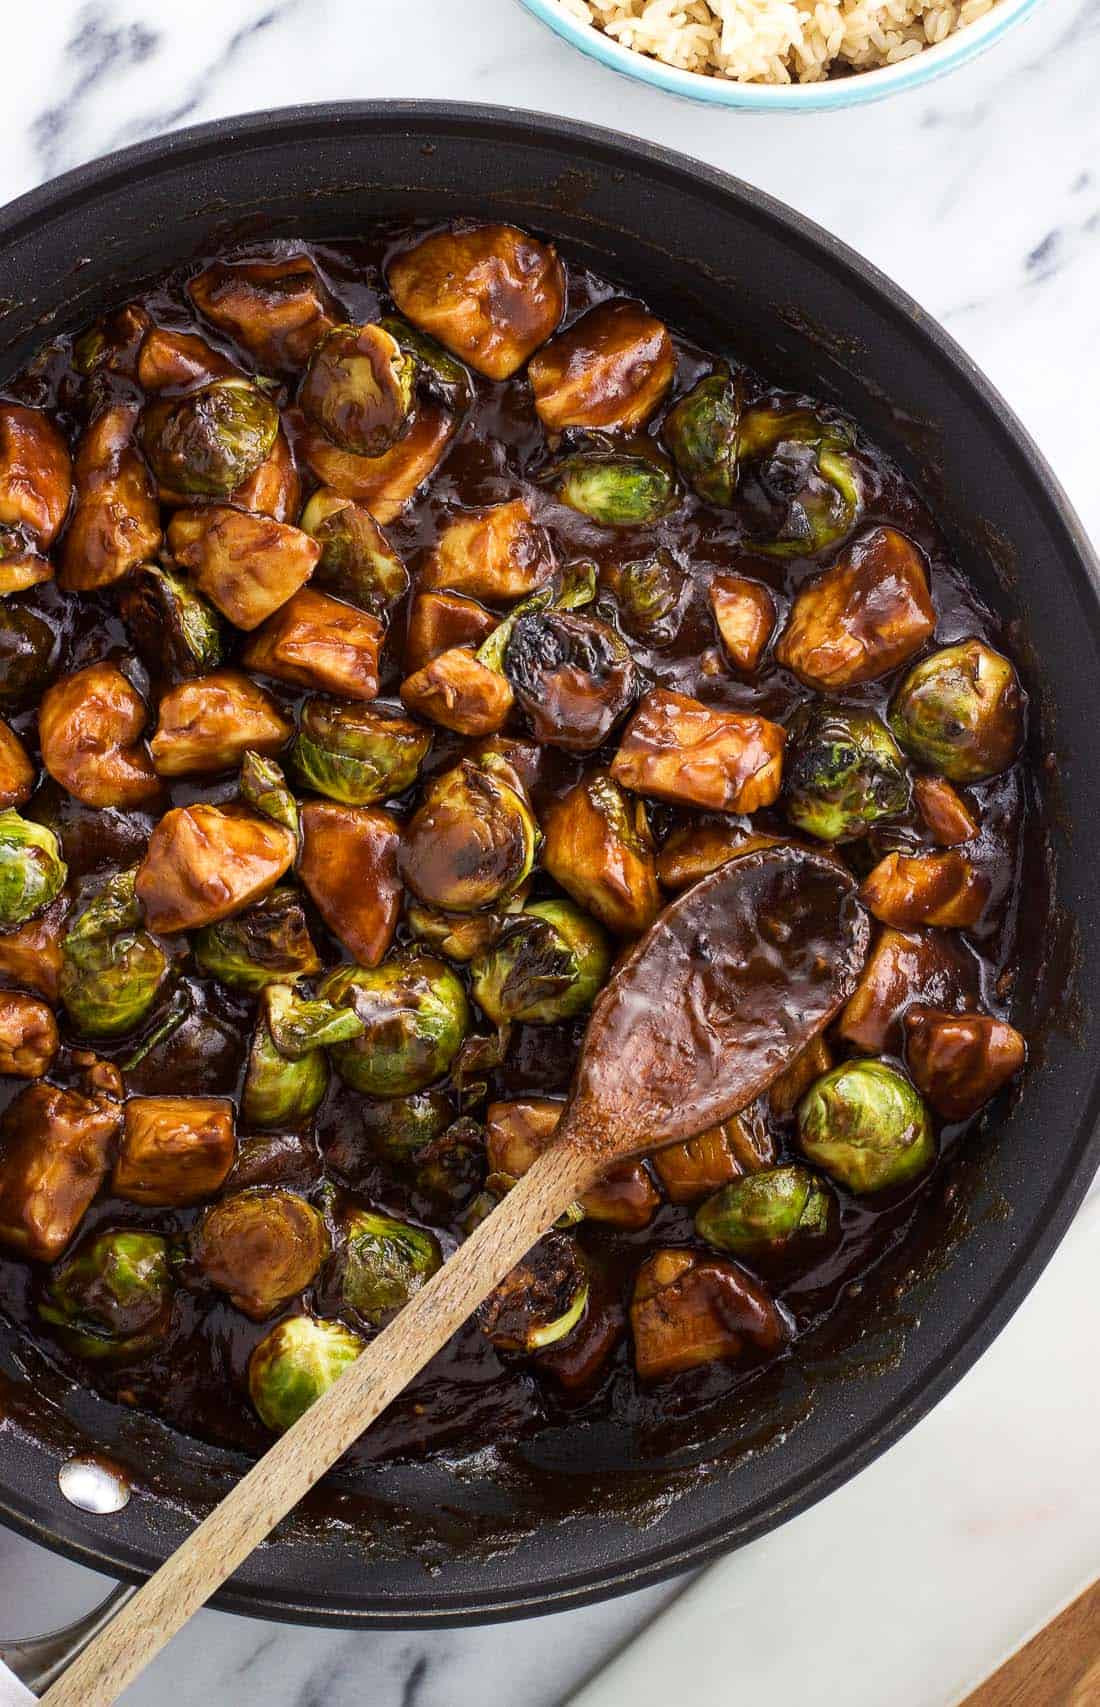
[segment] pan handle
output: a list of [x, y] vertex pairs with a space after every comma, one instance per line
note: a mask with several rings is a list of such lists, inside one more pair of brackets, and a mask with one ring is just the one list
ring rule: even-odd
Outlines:
[[119, 1584], [103, 1601], [82, 1617], [68, 1625], [39, 1637], [16, 1640], [0, 1640], [0, 1659], [36, 1696], [44, 1693], [125, 1603], [138, 1591], [135, 1585]]

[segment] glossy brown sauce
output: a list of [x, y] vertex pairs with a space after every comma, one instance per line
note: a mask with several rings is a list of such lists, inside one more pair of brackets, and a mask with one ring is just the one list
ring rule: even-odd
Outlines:
[[[674, 513], [645, 530], [603, 529], [554, 501], [534, 479], [547, 451], [523, 374], [502, 384], [475, 377], [475, 400], [434, 478], [387, 533], [414, 573], [454, 508], [490, 504], [523, 494], [548, 529], [560, 559], [591, 557], [607, 582], [616, 568], [663, 547], [687, 573], [681, 627], [674, 643], [652, 648], [630, 641], [643, 682], [784, 722], [810, 694], [770, 659], [750, 682], [731, 673], [723, 660], [706, 593], [714, 574], [741, 569], [772, 587], [781, 620], [795, 591], [820, 563], [754, 556], [744, 543], [768, 500], [749, 483], [733, 511], [716, 510], [690, 496]], [[464, 1328], [354, 1450], [353, 1463], [446, 1450], [472, 1451], [567, 1421], [626, 1423], [658, 1440], [662, 1422], [732, 1395], [751, 1372], [716, 1363], [646, 1390], [635, 1379], [624, 1325], [634, 1273], [649, 1247], [695, 1243], [691, 1210], [665, 1203], [640, 1233], [584, 1222], [577, 1232], [594, 1278], [585, 1328], [564, 1348], [528, 1362], [498, 1354], [474, 1324]], [[39, 1277], [31, 1265], [0, 1254], [0, 1311], [78, 1383], [206, 1439], [259, 1451], [271, 1439], [247, 1403], [248, 1355], [269, 1324], [253, 1324], [214, 1292], [179, 1288], [170, 1339], [149, 1361], [113, 1368], [70, 1360], [39, 1324], [34, 1307]], [[446, 1254], [461, 1239], [460, 1216], [448, 1219], [398, 1171], [380, 1164], [361, 1141], [362, 1099], [334, 1077], [312, 1134], [245, 1138], [229, 1186], [276, 1182], [314, 1193], [327, 1175], [385, 1210], [433, 1226]], [[979, 926], [955, 938], [960, 987], [992, 1014], [1008, 1016], [1016, 962], [1016, 908], [1027, 830], [1029, 779], [1021, 764], [971, 789], [983, 828], [968, 852], [991, 888]], [[238, 1095], [255, 1006], [185, 964], [173, 998], [187, 1013], [180, 1027], [125, 1074], [129, 1092]], [[769, 1280], [799, 1332], [853, 1305], [850, 1294], [904, 1240], [930, 1181], [898, 1201], [860, 1202], [841, 1191], [840, 1241], [814, 1268]], [[971, 634], [998, 645], [1000, 626], [956, 568], [924, 503], [885, 456], [862, 440], [857, 453], [866, 496], [861, 524], [890, 523], [916, 541], [928, 560], [940, 646]], [[156, 819], [148, 813], [88, 809], [46, 780], [25, 811], [58, 829], [75, 886], [139, 859]], [[107, 658], [126, 658], [139, 690], [147, 687], [110, 593], [69, 598], [47, 583], [11, 600], [53, 631], [55, 674]], [[493, 1074], [491, 1096], [565, 1095], [572, 1077], [583, 1023], [515, 1027], [506, 1060]], [[367, 243], [308, 248], [351, 321], [368, 321], [391, 308], [381, 282], [384, 259], [412, 240], [407, 229]], [[70, 339], [51, 345], [7, 391], [20, 401], [50, 409], [74, 438], [81, 424]], [[156, 323], [200, 335], [247, 369], [247, 359], [195, 314], [183, 290], [198, 263], [138, 294]], [[135, 1224], [172, 1235], [185, 1234], [197, 1211], [146, 1211], [101, 1194], [81, 1228]], [[569, 787], [594, 759], [547, 749], [535, 795], [536, 811]], [[892, 849], [932, 845], [913, 815], [848, 850], [856, 866]], [[619, 292], [614, 285], [570, 265], [567, 318]], [[2, 709], [34, 756], [38, 682]], [[675, 397], [710, 369], [713, 356], [674, 335], [678, 367]], [[237, 781], [228, 777], [207, 786], [172, 783], [170, 804], [233, 799]], [[394, 699], [400, 680], [403, 618], [397, 617], [383, 654], [382, 697]], [[846, 692], [844, 702], [883, 711], [894, 683], [892, 678]], [[424, 772], [427, 777], [449, 765], [464, 743], [439, 730]], [[344, 956], [308, 902], [310, 930], [328, 965]], [[655, 804], [650, 821], [659, 841], [690, 816], [678, 809]], [[791, 1126], [761, 1108], [781, 1156], [791, 1153]], [[100, 1052], [123, 1063], [141, 1040], [131, 1037]], [[786, 829], [778, 811], [755, 814], [753, 828]], [[965, 1127], [940, 1133], [944, 1155], [968, 1137]], [[0, 680], [11, 684], [21, 661], [0, 656]], [[22, 1088], [21, 1081], [0, 1081], [0, 1107]], [[122, 399], [138, 401], [136, 389], [116, 377], [110, 382]], [[615, 623], [615, 602], [604, 593], [596, 612]], [[767, 379], [747, 375], [750, 394], [768, 395]], [[416, 793], [391, 804], [400, 818], [410, 815]], [[275, 699], [293, 709], [296, 696], [269, 684]], [[248, 253], [302, 252], [296, 244]], [[596, 762], [615, 752], [614, 734]]]

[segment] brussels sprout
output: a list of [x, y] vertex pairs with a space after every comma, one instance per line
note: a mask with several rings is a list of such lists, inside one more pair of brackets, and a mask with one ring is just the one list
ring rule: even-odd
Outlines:
[[341, 450], [367, 457], [378, 457], [393, 446], [409, 426], [417, 362], [385, 329], [376, 324], [357, 326], [344, 324], [331, 328], [315, 343], [298, 395], [303, 410]]
[[641, 527], [651, 525], [676, 507], [680, 499], [670, 464], [655, 450], [582, 450], [551, 465], [546, 477], [559, 501], [603, 527]]
[[742, 409], [742, 386], [724, 370], [704, 378], [670, 410], [663, 426], [663, 436], [681, 474], [700, 498], [711, 504], [728, 507], [732, 504], [738, 480], [739, 432]]
[[311, 580], [311, 584], [381, 618], [387, 617], [411, 584], [407, 569], [368, 510], [324, 486], [311, 496], [298, 524], [322, 546], [322, 553]]
[[671, 643], [679, 632], [687, 578], [683, 569], [662, 549], [650, 557], [627, 563], [611, 571], [608, 576], [616, 599], [622, 625], [632, 637], [651, 647], [658, 647]]
[[254, 1319], [261, 1320], [313, 1283], [332, 1246], [321, 1212], [299, 1195], [288, 1190], [253, 1187], [228, 1195], [206, 1210], [194, 1231], [192, 1247], [195, 1264], [206, 1280], [229, 1296], [232, 1304]]
[[0, 605], [0, 705], [11, 707], [32, 700], [35, 694], [51, 677], [59, 647], [54, 631], [39, 615], [24, 606], [4, 600]]
[[928, 1169], [935, 1157], [935, 1142], [928, 1109], [911, 1083], [893, 1068], [881, 1060], [857, 1059], [830, 1070], [812, 1086], [798, 1106], [798, 1142], [806, 1157], [853, 1192], [864, 1194], [901, 1186]]
[[343, 1324], [299, 1314], [278, 1322], [253, 1349], [248, 1366], [249, 1392], [253, 1406], [263, 1423], [276, 1434], [287, 1431], [363, 1351], [366, 1341]]
[[0, 810], [0, 930], [10, 930], [20, 926], [56, 898], [64, 886], [69, 872], [61, 856], [61, 845], [53, 832], [44, 826], [23, 818], [14, 809]]
[[361, 1104], [360, 1112], [367, 1149], [385, 1162], [405, 1163], [444, 1132], [452, 1120], [451, 1105], [445, 1094], [438, 1091], [421, 1091], [408, 1096]]
[[299, 731], [291, 750], [291, 763], [301, 783], [328, 797], [346, 804], [368, 804], [401, 794], [415, 779], [432, 741], [431, 732], [391, 708], [357, 702], [310, 698], [302, 708]]
[[148, 1016], [170, 972], [169, 961], [162, 948], [146, 931], [123, 930], [117, 933], [82, 938], [71, 934], [63, 940], [63, 963], [60, 982], [60, 998], [75, 1028], [88, 1036], [120, 1036], [135, 1029]]
[[858, 837], [879, 820], [903, 813], [909, 804], [910, 788], [903, 758], [888, 729], [874, 714], [815, 703], [801, 709], [790, 727], [785, 759], [783, 804], [787, 818], [797, 828], [824, 841], [836, 842]]
[[433, 956], [402, 952], [374, 969], [352, 966], [337, 967], [322, 982], [318, 990], [322, 999], [351, 1007], [365, 1025], [363, 1036], [333, 1048], [331, 1057], [341, 1077], [354, 1089], [376, 1097], [394, 1097], [417, 1091], [446, 1073], [469, 1027], [469, 1009], [463, 986], [451, 969]]
[[476, 1318], [489, 1340], [500, 1349], [531, 1355], [560, 1343], [576, 1328], [586, 1313], [589, 1291], [587, 1271], [575, 1241], [560, 1231], [545, 1236], [480, 1306]]
[[121, 590], [120, 607], [135, 648], [154, 676], [192, 678], [215, 670], [224, 658], [222, 625], [216, 612], [185, 578], [155, 564], [148, 564]]
[[587, 1010], [609, 974], [612, 956], [610, 939], [597, 923], [569, 901], [550, 900], [529, 904], [522, 913], [507, 921], [494, 946], [471, 966], [473, 994], [493, 1023], [501, 1025], [510, 1020], [547, 1023], [573, 1018]]
[[811, 410], [756, 406], [742, 413], [738, 437], [738, 450], [742, 470], [750, 466], [769, 504], [780, 508], [784, 515], [775, 536], [752, 541], [755, 551], [776, 555], [812, 555], [839, 539], [854, 526], [861, 504], [860, 482], [850, 455], [851, 437], [844, 427], [821, 420]]
[[421, 806], [405, 830], [401, 851], [401, 871], [407, 886], [424, 902], [456, 912], [472, 912], [503, 901], [529, 878], [540, 839], [535, 819], [526, 801], [501, 779], [466, 759], [456, 767], [433, 780], [426, 790]]
[[938, 651], [914, 665], [901, 684], [890, 707], [889, 722], [900, 744], [909, 754], [955, 782], [973, 782], [994, 775], [1012, 763], [1022, 745], [1026, 699], [1011, 661], [974, 638]]
[[468, 369], [433, 338], [417, 329], [399, 315], [383, 316], [378, 323], [418, 365], [418, 382], [426, 393], [455, 413], [460, 413], [471, 405], [475, 394], [473, 381]]
[[522, 619], [549, 610], [564, 612], [575, 610], [591, 602], [596, 592], [597, 572], [593, 563], [582, 561], [567, 566], [513, 607], [478, 647], [477, 658], [481, 663], [498, 672], [504, 672], [507, 649], [517, 626]]
[[309, 1123], [323, 1099], [328, 1085], [329, 1071], [325, 1054], [320, 1048], [309, 1051], [295, 1061], [284, 1056], [276, 1046], [265, 1021], [261, 1019], [253, 1035], [241, 1099], [241, 1109], [246, 1125], [259, 1128], [293, 1130]]
[[504, 655], [504, 669], [517, 703], [526, 715], [537, 741], [572, 751], [590, 751], [600, 746], [634, 701], [638, 688], [638, 674], [628, 645], [613, 629], [590, 617], [553, 610], [522, 615], [511, 634]]
[[767, 1169], [736, 1179], [702, 1204], [695, 1216], [695, 1228], [700, 1237], [717, 1248], [746, 1259], [783, 1254], [808, 1243], [812, 1245], [827, 1235], [834, 1217], [835, 1202], [831, 1193], [810, 1170], [795, 1165]]
[[269, 1033], [279, 1052], [292, 1061], [297, 1061], [312, 1051], [359, 1038], [364, 1034], [364, 1024], [350, 1007], [337, 1005], [324, 999], [304, 999], [291, 986], [272, 984], [263, 991], [263, 1008]]
[[276, 888], [259, 903], [228, 919], [202, 928], [193, 941], [193, 952], [200, 969], [235, 990], [253, 994], [270, 984], [292, 984], [321, 970], [321, 962], [308, 931], [305, 914], [297, 894], [289, 888]]
[[218, 379], [184, 396], [148, 405], [141, 428], [144, 452], [161, 487], [173, 493], [227, 497], [256, 471], [272, 452], [279, 428], [279, 412], [272, 400], [245, 378]]
[[168, 1332], [174, 1290], [169, 1267], [167, 1241], [159, 1235], [135, 1229], [118, 1229], [96, 1232], [53, 1272], [37, 1310], [42, 1319], [54, 1326], [62, 1343], [69, 1352], [91, 1359], [129, 1360], [150, 1353]]
[[239, 785], [240, 796], [260, 814], [289, 831], [299, 845], [301, 841], [301, 829], [298, 805], [288, 786], [282, 769], [276, 761], [250, 748], [245, 752], [242, 762]]
[[438, 1241], [430, 1231], [375, 1211], [356, 1209], [347, 1216], [343, 1240], [331, 1263], [331, 1282], [339, 1292], [342, 1301], [372, 1326], [381, 1327], [390, 1313], [400, 1309], [440, 1267], [443, 1259]]
[[465, 1204], [485, 1182], [486, 1163], [484, 1131], [473, 1118], [462, 1117], [448, 1126], [440, 1136], [429, 1143], [416, 1157], [415, 1183], [418, 1191], [442, 1204], [455, 1208]]
[[503, 912], [519, 912], [530, 886], [524, 884], [509, 900], [507, 907], [501, 911], [482, 911], [475, 913], [449, 912], [414, 902], [408, 903], [405, 913], [406, 925], [418, 942], [456, 963], [465, 964], [490, 947], [495, 942], [503, 923]]

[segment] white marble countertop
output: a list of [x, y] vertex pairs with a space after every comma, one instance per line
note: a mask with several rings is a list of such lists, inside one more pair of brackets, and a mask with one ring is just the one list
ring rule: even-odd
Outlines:
[[[800, 209], [866, 254], [943, 321], [986, 370], [1040, 442], [1092, 532], [1100, 537], [1100, 496], [1088, 410], [1100, 373], [1100, 105], [1094, 93], [1100, 19], [1098, 0], [1046, 0], [1033, 19], [974, 65], [918, 93], [839, 116], [753, 117], [699, 108], [631, 85], [558, 44], [512, 0], [421, 0], [414, 30], [404, 0], [55, 0], [50, 5], [11, 7], [3, 28], [9, 69], [0, 119], [0, 202], [93, 155], [164, 130], [228, 113], [307, 100], [420, 96], [501, 103], [563, 113], [648, 137], [725, 167]], [[430, 1634], [344, 1635], [294, 1629], [203, 1613], [125, 1699], [135, 1707], [263, 1702], [266, 1707], [472, 1707], [489, 1695], [504, 1707], [553, 1707], [678, 1590], [676, 1585], [527, 1624]], [[873, 1527], [863, 1485], [905, 1487], [918, 1508], [924, 1432], [968, 1455], [966, 1469], [951, 1481], [952, 1512], [922, 1514], [943, 1549], [949, 1536], [988, 1533], [990, 1497], [1002, 1485], [981, 1461], [981, 1419], [1033, 1395], [1038, 1353], [1015, 1361], [1026, 1311], [994, 1350], [998, 1373], [961, 1406], [955, 1397], [834, 1502], [839, 1518], [828, 1558], [871, 1522], [879, 1573], [928, 1618], [936, 1603], [975, 1593], [965, 1547], [948, 1583], [929, 1585], [903, 1525]], [[1072, 1498], [1036, 1513], [1022, 1492], [1018, 1512], [1001, 1513], [993, 1587], [1024, 1631], [1100, 1562], [1082, 1557]], [[838, 1647], [816, 1647], [811, 1589], [822, 1566], [821, 1541], [810, 1547], [812, 1515], [744, 1554], [733, 1594], [743, 1626], [760, 1630], [764, 1608], [805, 1594], [797, 1648], [815, 1659], [821, 1701], [848, 1703]], [[0, 1531], [0, 1631], [30, 1631], [75, 1615], [104, 1590], [104, 1581]], [[1060, 1389], [1061, 1404], [1026, 1407], [1036, 1463], [1054, 1442], [1100, 1487], [1094, 1395], [1083, 1374], [1076, 1406], [1072, 1379]], [[809, 1700], [794, 1668], [776, 1670], [757, 1644], [737, 1672], [738, 1694], [765, 1691], [777, 1707]], [[953, 1680], [933, 1668], [937, 1682], [897, 1673], [876, 1699], [898, 1707], [947, 1707]], [[870, 1662], [884, 1666], [895, 1638], [859, 1633]], [[797, 1581], [803, 1551], [790, 1540], [806, 1524], [805, 1583]], [[1054, 1303], [1061, 1253], [1044, 1285]], [[1042, 1519], [1043, 1548], [1031, 1540]]]

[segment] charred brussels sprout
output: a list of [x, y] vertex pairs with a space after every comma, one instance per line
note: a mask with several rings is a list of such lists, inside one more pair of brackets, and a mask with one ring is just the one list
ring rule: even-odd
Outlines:
[[365, 1026], [360, 1038], [333, 1047], [332, 1059], [341, 1077], [354, 1089], [375, 1097], [399, 1097], [423, 1088], [446, 1073], [469, 1028], [469, 1008], [463, 986], [453, 971], [434, 956], [407, 953], [395, 956], [375, 969], [352, 966], [338, 967], [324, 979], [318, 992], [324, 1000], [350, 1007]]
[[501, 778], [467, 760], [435, 779], [426, 790], [422, 804], [405, 830], [401, 854], [402, 876], [419, 900], [455, 912], [472, 912], [505, 900], [529, 877], [539, 842], [537, 825], [526, 801]]
[[701, 499], [712, 504], [727, 507], [732, 503], [738, 480], [739, 434], [742, 405], [740, 385], [726, 372], [719, 372], [704, 378], [669, 412], [663, 427], [663, 436], [681, 474]]
[[61, 856], [61, 846], [53, 832], [44, 826], [24, 818], [12, 808], [0, 812], [0, 930], [11, 930], [20, 926], [57, 897], [67, 880], [67, 867]]
[[453, 1123], [417, 1155], [415, 1181], [418, 1190], [433, 1199], [452, 1208], [465, 1204], [484, 1183], [486, 1167], [484, 1131], [474, 1119], [463, 1117]]
[[400, 1309], [442, 1265], [442, 1254], [436, 1237], [427, 1230], [376, 1211], [356, 1208], [346, 1219], [343, 1242], [332, 1260], [332, 1280], [343, 1302], [374, 1327], [381, 1327], [389, 1314]]
[[272, 452], [279, 427], [279, 413], [274, 403], [246, 379], [229, 378], [214, 381], [181, 398], [154, 403], [145, 412], [142, 432], [143, 448], [160, 485], [172, 493], [216, 497], [229, 495], [253, 474]]
[[135, 895], [136, 870], [118, 873], [79, 915], [62, 943], [63, 960], [60, 979], [60, 997], [76, 1029], [90, 1036], [119, 1036], [134, 1029], [149, 1015], [170, 972], [169, 960], [158, 942], [140, 927], [142, 912]]
[[568, 901], [550, 900], [534, 903], [506, 922], [493, 948], [475, 960], [471, 968], [474, 997], [493, 1023], [501, 1025], [510, 1020], [547, 1023], [573, 1018], [587, 1010], [609, 974], [612, 956], [610, 940], [600, 925]]
[[38, 1314], [56, 1329], [60, 1340], [69, 1352], [91, 1359], [132, 1360], [152, 1351], [168, 1330], [174, 1288], [170, 1274], [167, 1241], [159, 1235], [135, 1229], [108, 1229], [92, 1236], [52, 1273]]
[[302, 708], [299, 731], [291, 750], [291, 763], [302, 784], [340, 803], [366, 805], [400, 794], [414, 781], [433, 739], [429, 731], [399, 713], [376, 705], [312, 698]]
[[910, 789], [903, 758], [887, 727], [872, 713], [815, 705], [796, 714], [786, 751], [783, 800], [786, 817], [795, 827], [824, 841], [837, 842], [857, 837], [878, 821], [904, 812], [909, 803]]
[[312, 1049], [294, 1061], [283, 1055], [274, 1042], [265, 1019], [261, 1017], [252, 1039], [241, 1100], [241, 1111], [247, 1126], [262, 1129], [279, 1129], [292, 1131], [309, 1123], [324, 1097], [329, 1081], [328, 1064], [322, 1048]]
[[300, 526], [322, 546], [322, 553], [310, 584], [384, 619], [408, 590], [410, 575], [369, 510], [325, 486], [312, 495], [301, 517]]
[[840, 1065], [817, 1080], [798, 1107], [798, 1142], [806, 1157], [856, 1194], [867, 1194], [907, 1184], [931, 1165], [935, 1154], [933, 1129], [926, 1105], [910, 1082], [882, 1060], [860, 1059]]
[[835, 1201], [830, 1191], [807, 1169], [796, 1165], [766, 1169], [734, 1180], [701, 1205], [695, 1216], [696, 1232], [709, 1244], [738, 1257], [749, 1259], [787, 1254], [827, 1237], [834, 1219]]
[[136, 650], [153, 673], [163, 677], [196, 677], [218, 668], [224, 656], [222, 627], [217, 613], [185, 579], [158, 565], [148, 564], [133, 581], [122, 588], [120, 606]]
[[498, 1349], [531, 1355], [562, 1342], [579, 1324], [587, 1308], [589, 1289], [586, 1267], [575, 1241], [560, 1231], [546, 1235], [514, 1269], [478, 1309], [478, 1321], [488, 1338]]
[[58, 642], [53, 630], [41, 617], [24, 606], [6, 600], [0, 603], [0, 706], [14, 707], [31, 700], [35, 694], [50, 678], [58, 650]]
[[1022, 744], [1026, 699], [1011, 661], [974, 638], [940, 650], [913, 666], [903, 681], [890, 707], [890, 724], [899, 742], [908, 753], [954, 782], [966, 783], [981, 780], [1000, 772], [1013, 762]]
[[257, 1187], [235, 1192], [206, 1210], [193, 1234], [193, 1255], [198, 1268], [208, 1282], [227, 1294], [233, 1304], [255, 1320], [261, 1320], [313, 1283], [332, 1246], [321, 1212], [300, 1196], [288, 1190]]
[[311, 939], [302, 905], [294, 890], [280, 887], [252, 907], [228, 919], [202, 928], [196, 935], [192, 948], [201, 970], [235, 990], [253, 994], [270, 984], [292, 984], [321, 970], [321, 962]]
[[603, 527], [642, 527], [650, 525], [674, 509], [679, 500], [672, 466], [655, 450], [582, 450], [555, 463], [546, 476], [558, 500]]
[[558, 610], [546, 610], [522, 615], [512, 631], [503, 654], [504, 672], [537, 740], [571, 751], [590, 751], [600, 746], [634, 701], [639, 683], [631, 651], [620, 635], [597, 619]]
[[248, 1366], [249, 1393], [256, 1412], [267, 1427], [278, 1434], [289, 1429], [363, 1351], [366, 1340], [341, 1323], [300, 1314], [277, 1323], [254, 1348]]
[[742, 471], [751, 470], [768, 511], [778, 518], [772, 533], [753, 541], [753, 550], [775, 555], [811, 555], [842, 538], [855, 524], [861, 504], [860, 482], [851, 455], [851, 437], [845, 428], [825, 421], [808, 409], [757, 406], [743, 412], [738, 435], [738, 450]]
[[378, 457], [391, 448], [409, 427], [417, 365], [416, 359], [400, 346], [392, 334], [376, 323], [358, 326], [344, 324], [327, 331], [314, 346], [298, 397], [302, 408], [336, 446], [355, 455]]

